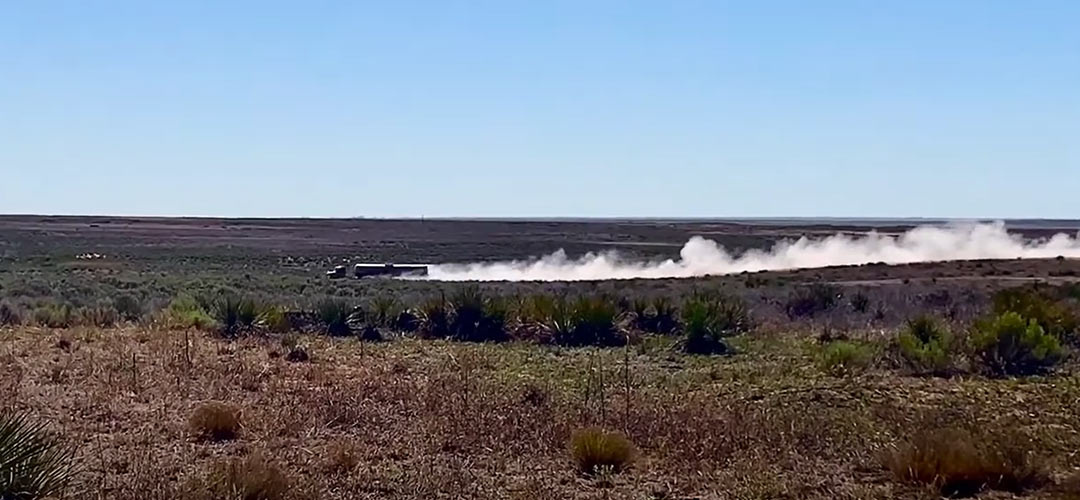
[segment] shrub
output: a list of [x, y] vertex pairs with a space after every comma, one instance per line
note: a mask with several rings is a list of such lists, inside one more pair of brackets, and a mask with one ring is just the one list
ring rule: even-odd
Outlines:
[[137, 299], [129, 295], [121, 295], [114, 300], [112, 305], [119, 317], [125, 321], [134, 322], [140, 320], [144, 313], [144, 305]]
[[391, 326], [398, 331], [403, 332], [414, 332], [419, 329], [421, 324], [420, 319], [414, 311], [405, 310], [398, 313]]
[[1057, 300], [1048, 289], [1033, 287], [1018, 287], [997, 291], [992, 298], [992, 308], [994, 313], [999, 315], [1009, 312], [1014, 312], [1019, 314], [1029, 321], [1034, 321], [1047, 333], [1063, 340], [1071, 337], [1075, 334], [1080, 323], [1069, 308]]
[[443, 296], [439, 298], [429, 300], [422, 305], [420, 319], [420, 330], [426, 336], [432, 338], [446, 338], [450, 336], [450, 321], [449, 306]]
[[562, 345], [577, 346], [591, 345], [602, 346], [613, 346], [625, 344], [626, 338], [617, 331], [615, 323], [618, 312], [615, 302], [608, 297], [604, 296], [588, 297], [584, 296], [579, 298], [567, 308], [565, 303], [559, 304], [553, 312], [553, 330], [555, 342]]
[[663, 334], [674, 333], [678, 328], [678, 323], [676, 319], [676, 309], [669, 298], [661, 296], [654, 299], [650, 302], [638, 300], [633, 303], [633, 311], [635, 315], [635, 323], [638, 328], [644, 331]]
[[232, 294], [222, 294], [213, 302], [213, 314], [224, 335], [229, 336], [238, 335], [243, 327], [248, 327], [254, 324], [257, 314], [254, 310], [254, 303]]
[[240, 413], [239, 409], [232, 405], [226, 403], [214, 401], [207, 401], [196, 407], [189, 420], [189, 428], [194, 435], [201, 439], [216, 441], [232, 440], [238, 437], [241, 428]]
[[1008, 312], [977, 323], [971, 339], [972, 349], [979, 360], [988, 371], [995, 375], [1028, 375], [1046, 372], [1058, 362], [1062, 355], [1062, 349], [1058, 338], [1048, 333], [1035, 321], [1029, 321], [1016, 312]]
[[325, 329], [326, 333], [332, 336], [346, 336], [351, 334], [351, 328], [349, 324], [352, 309], [346, 302], [336, 299], [326, 299], [317, 304], [317, 313], [320, 320]]
[[683, 330], [686, 335], [684, 349], [688, 352], [698, 354], [722, 354], [731, 351], [723, 337], [744, 333], [750, 329], [751, 322], [748, 308], [740, 298], [719, 293], [695, 294], [684, 303], [682, 310]]
[[838, 340], [829, 343], [824, 348], [822, 358], [822, 365], [825, 370], [836, 375], [843, 375], [863, 370], [869, 366], [874, 357], [872, 349], [867, 345], [844, 340]]
[[182, 294], [174, 298], [164, 312], [165, 319], [168, 325], [183, 328], [196, 328], [202, 330], [209, 330], [214, 327], [215, 321], [197, 299], [189, 295]]
[[634, 446], [622, 433], [605, 431], [596, 427], [591, 427], [572, 433], [570, 444], [571, 454], [579, 472], [590, 475], [607, 471], [618, 473], [631, 465], [636, 455], [636, 450]]
[[812, 317], [816, 315], [834, 309], [841, 295], [840, 287], [832, 284], [818, 283], [795, 290], [789, 297], [785, 305], [785, 311], [789, 318], [793, 319], [805, 317]]
[[403, 311], [397, 299], [391, 296], [380, 296], [372, 299], [370, 303], [368, 319], [371, 324], [382, 327], [394, 327], [397, 319]]
[[236, 458], [221, 462], [214, 465], [204, 483], [197, 486], [195, 497], [210, 500], [228, 499], [233, 500], [281, 500], [286, 499], [290, 489], [289, 481], [282, 470], [264, 457], [261, 453], [257, 452], [245, 458]]
[[0, 305], [0, 326], [11, 326], [23, 324], [23, 312], [18, 307], [7, 302], [2, 302]]
[[882, 456], [883, 465], [900, 481], [931, 485], [947, 497], [966, 497], [973, 496], [986, 489], [1000, 490], [1018, 493], [1040, 486], [1048, 482], [1048, 477], [1041, 463], [1025, 450], [1013, 445], [1006, 445], [984, 436], [975, 436], [968, 432], [954, 429], [922, 431], [903, 443], [888, 448]]
[[4, 413], [0, 415], [0, 498], [7, 500], [27, 500], [55, 496], [63, 492], [75, 475], [74, 452], [45, 431], [42, 424], [31, 423], [24, 415]]
[[120, 317], [117, 311], [111, 305], [100, 305], [96, 306], [83, 308], [78, 311], [79, 319], [79, 323], [89, 326], [94, 326], [102, 328], [112, 327], [119, 321]]
[[257, 323], [271, 332], [278, 333], [285, 333], [291, 329], [291, 324], [285, 314], [285, 312], [281, 307], [274, 305], [264, 305], [258, 315]]
[[909, 366], [918, 372], [939, 375], [947, 375], [953, 367], [953, 343], [951, 334], [937, 321], [933, 318], [928, 316], [920, 316], [907, 322], [905, 329], [897, 336], [897, 346], [902, 357]]
[[462, 289], [451, 298], [452, 313], [449, 326], [450, 337], [457, 340], [480, 342], [491, 341], [503, 341], [507, 339], [505, 327], [506, 317], [506, 309], [503, 303], [497, 299], [485, 297], [478, 287], [472, 286]]
[[853, 311], [860, 314], [864, 314], [869, 311], [870, 301], [869, 297], [865, 294], [860, 292], [853, 295], [850, 300], [849, 303]]
[[74, 324], [76, 314], [74, 308], [69, 304], [48, 304], [34, 310], [33, 317], [34, 324], [51, 328], [68, 328]]

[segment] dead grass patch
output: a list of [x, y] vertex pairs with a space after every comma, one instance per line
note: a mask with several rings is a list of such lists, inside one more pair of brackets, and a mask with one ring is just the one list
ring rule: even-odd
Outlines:
[[923, 432], [915, 435], [908, 441], [890, 448], [883, 455], [884, 464], [898, 480], [929, 485], [939, 490], [941, 494], [947, 497], [957, 498], [973, 496], [985, 490], [997, 490], [1017, 493], [1038, 488], [1050, 482], [1043, 462], [1015, 442], [1004, 443], [997, 439], [991, 439], [987, 436], [978, 436], [964, 430], [948, 429]]
[[235, 406], [227, 403], [215, 401], [207, 401], [196, 407], [188, 422], [189, 429], [200, 439], [214, 441], [224, 441], [236, 439], [239, 435], [241, 427], [240, 410]]

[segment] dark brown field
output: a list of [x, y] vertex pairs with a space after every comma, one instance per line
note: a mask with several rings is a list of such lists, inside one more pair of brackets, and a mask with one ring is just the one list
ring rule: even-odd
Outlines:
[[[708, 356], [683, 354], [678, 336], [644, 334], [622, 316], [631, 344], [621, 347], [569, 347], [545, 343], [513, 330], [507, 343], [455, 342], [387, 329], [385, 342], [329, 337], [311, 329], [281, 333], [257, 329], [229, 340], [212, 329], [179, 328], [166, 317], [167, 306], [177, 295], [226, 289], [298, 311], [330, 296], [361, 307], [375, 297], [392, 297], [408, 308], [466, 285], [377, 279], [330, 281], [323, 272], [340, 261], [451, 262], [528, 258], [564, 248], [571, 256], [609, 248], [637, 258], [672, 257], [691, 235], [707, 236], [733, 249], [766, 248], [779, 239], [869, 229], [849, 221], [816, 224], [648, 221], [435, 221], [151, 219], [90, 217], [0, 216], [0, 299], [22, 315], [17, 323], [0, 327], [0, 397], [4, 409], [28, 414], [75, 448], [79, 469], [64, 498], [328, 499], [377, 498], [605, 499], [938, 498], [944, 490], [887, 468], [906, 446], [931, 429], [951, 430], [949, 464], [971, 466], [959, 448], [999, 443], [1010, 450], [1038, 477], [1009, 492], [1002, 481], [984, 479], [979, 498], [1080, 498], [1080, 367], [1070, 344], [1063, 360], [1044, 375], [995, 377], [980, 369], [975, 356], [961, 348], [950, 376], [918, 374], [896, 357], [895, 338], [907, 319], [924, 313], [939, 318], [961, 339], [988, 310], [995, 290], [1037, 283], [1068, 286], [1080, 277], [1080, 262], [1066, 259], [931, 263], [901, 266], [872, 265], [675, 280], [563, 283], [487, 283], [482, 292], [511, 301], [538, 294], [682, 299], [697, 290], [722, 290], [747, 302], [754, 320], [754, 329], [730, 339], [734, 355]], [[636, 450], [625, 468], [582, 473], [572, 460], [571, 436], [591, 426], [623, 434]], [[62, 306], [84, 312], [113, 306], [121, 295], [138, 304], [139, 317], [103, 326], [87, 324], [78, 313], [65, 325], [42, 326], [34, 312]], [[812, 317], [790, 314], [791, 295], [811, 284], [834, 287], [838, 304]], [[828, 362], [828, 350], [838, 339], [866, 346], [867, 358], [843, 367]], [[1017, 229], [1036, 238], [1076, 226], [1066, 222], [1028, 222]], [[907, 225], [876, 225], [881, 232], [904, 231]], [[221, 414], [199, 410], [210, 402], [220, 403]], [[865, 309], [854, 306], [856, 295], [868, 299]]]

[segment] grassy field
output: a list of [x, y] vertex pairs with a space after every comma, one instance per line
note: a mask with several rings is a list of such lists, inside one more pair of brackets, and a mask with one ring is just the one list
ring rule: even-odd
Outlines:
[[[15, 447], [0, 420], [0, 498], [37, 498], [10, 486], [28, 470], [59, 470], [68, 481], [52, 497], [87, 499], [226, 499], [477, 498], [566, 499], [934, 498], [947, 496], [1080, 498], [1080, 364], [1076, 359], [1079, 261], [1057, 259], [859, 266], [678, 280], [471, 285], [387, 280], [327, 280], [322, 271], [343, 256], [296, 235], [306, 231], [329, 238], [335, 228], [303, 227], [281, 236], [251, 236], [265, 229], [228, 229], [189, 222], [194, 231], [235, 231], [248, 236], [163, 248], [140, 245], [176, 228], [146, 228], [124, 245], [122, 228], [84, 239], [60, 229], [108, 223], [59, 218], [45, 229], [0, 221], [5, 256], [0, 263], [0, 417], [20, 416], [65, 466], [55, 469], [9, 455]], [[452, 241], [455, 225], [428, 235], [420, 226], [402, 230], [418, 255], [443, 248], [460, 257], [478, 242]], [[543, 240], [545, 231], [574, 236], [582, 227], [530, 225], [520, 252]], [[690, 228], [658, 226], [630, 231], [627, 239], [682, 238]], [[516, 244], [494, 224], [482, 227], [495, 246]], [[85, 260], [74, 255], [107, 248], [106, 258]], [[386, 232], [359, 246], [391, 238]], [[752, 238], [776, 237], [767, 229]]]

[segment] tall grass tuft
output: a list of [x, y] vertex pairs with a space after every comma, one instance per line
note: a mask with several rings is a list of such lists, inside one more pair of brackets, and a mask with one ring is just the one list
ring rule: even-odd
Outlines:
[[570, 444], [571, 455], [579, 472], [588, 475], [608, 472], [615, 473], [621, 472], [630, 466], [636, 457], [636, 448], [622, 433], [606, 431], [597, 427], [591, 427], [574, 432], [571, 437]]
[[45, 431], [43, 425], [30, 422], [24, 415], [5, 413], [0, 415], [0, 498], [7, 500], [28, 500], [56, 496], [62, 493], [71, 482], [76, 473], [74, 452]]

